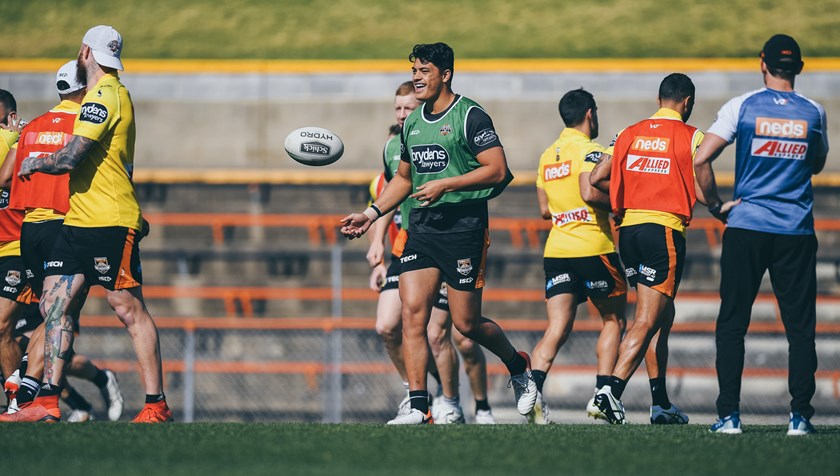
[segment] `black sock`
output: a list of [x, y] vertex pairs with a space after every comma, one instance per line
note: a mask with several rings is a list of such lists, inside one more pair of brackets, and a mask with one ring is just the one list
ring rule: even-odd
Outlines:
[[437, 372], [437, 369], [434, 370], [429, 372], [436, 382], [437, 382], [438, 386], [442, 386], [442, 381], [438, 371]]
[[604, 385], [607, 385], [609, 380], [610, 376], [606, 375], [596, 375], [596, 389], [600, 390]]
[[18, 405], [25, 403], [32, 402], [38, 394], [40, 389], [40, 382], [35, 377], [25, 376], [22, 381], [16, 396]]
[[416, 409], [422, 412], [424, 415], [428, 413], [429, 409], [429, 393], [424, 390], [422, 391], [409, 391], [410, 404], [412, 409]]
[[71, 409], [76, 410], [80, 410], [90, 412], [92, 408], [91, 404], [71, 386], [67, 386], [66, 388], [68, 392], [67, 398], [63, 399]]
[[44, 397], [56, 396], [60, 395], [63, 389], [63, 385], [59, 385], [43, 384], [38, 395]]
[[491, 408], [487, 399], [480, 400], [476, 399], [475, 402], [475, 408], [476, 412], [480, 411], [481, 410], [485, 411], [489, 411], [492, 409]]
[[165, 401], [165, 396], [162, 392], [161, 394], [146, 394], [145, 403], [148, 404], [152, 404], [160, 402]]
[[532, 370], [532, 377], [536, 384], [538, 390], [541, 394], [543, 390], [543, 385], [547, 377], [547, 373], [543, 371], [539, 370]]
[[665, 409], [667, 409], [671, 407], [667, 392], [665, 377], [658, 377], [660, 378], [649, 379], [653, 405], [657, 405]]
[[92, 380], [95, 385], [101, 389], [106, 387], [108, 379], [107, 375], [102, 369], [98, 369], [96, 374]]
[[610, 376], [607, 383], [611, 388], [612, 393], [615, 398], [620, 399], [626, 386], [627, 381], [614, 376]]
[[25, 376], [28, 368], [28, 354], [24, 354], [20, 365], [19, 368], [19, 375]]
[[517, 375], [525, 373], [527, 369], [527, 361], [519, 352], [515, 352], [512, 358], [504, 363], [508, 370], [511, 375]]

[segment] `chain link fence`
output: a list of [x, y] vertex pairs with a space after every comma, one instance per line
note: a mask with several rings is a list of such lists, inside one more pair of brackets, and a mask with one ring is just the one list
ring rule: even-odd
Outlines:
[[[384, 422], [393, 416], [404, 391], [370, 319], [159, 319], [167, 397], [178, 421], [231, 421]], [[717, 387], [714, 369], [714, 340], [712, 334], [675, 332], [670, 339], [669, 389], [672, 400], [688, 412], [713, 413]], [[788, 411], [787, 376], [787, 344], [783, 333], [769, 332], [748, 336], [746, 367], [742, 400], [743, 412], [784, 414]], [[596, 359], [594, 352], [597, 335], [594, 325], [575, 331], [556, 359], [545, 388], [545, 398], [553, 408], [582, 412], [593, 391]], [[115, 318], [93, 318], [77, 340], [77, 351], [118, 372], [120, 383], [126, 398], [126, 417], [141, 409], [143, 392], [137, 375], [130, 339]], [[839, 415], [838, 386], [840, 363], [840, 334], [820, 334], [817, 344], [820, 366], [815, 405], [820, 415]], [[501, 422], [524, 421], [516, 415], [504, 367], [489, 353], [489, 400]], [[629, 411], [647, 411], [650, 400], [644, 366], [633, 377], [623, 399]], [[533, 321], [501, 321], [517, 348], [530, 350], [541, 336]], [[472, 414], [471, 396], [461, 369], [462, 403], [467, 414]], [[76, 384], [80, 391], [90, 394], [96, 410], [101, 410], [93, 385]]]

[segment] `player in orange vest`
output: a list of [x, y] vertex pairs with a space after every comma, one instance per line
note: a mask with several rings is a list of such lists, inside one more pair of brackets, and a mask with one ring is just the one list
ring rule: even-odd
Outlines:
[[[628, 280], [637, 290], [637, 303], [634, 324], [622, 340], [615, 368], [607, 383], [597, 393], [594, 402], [600, 412], [596, 416], [615, 424], [626, 424], [624, 408], [621, 397], [627, 382], [641, 363], [652, 340], [660, 333], [654, 345], [667, 347], [667, 335], [673, 319], [673, 302], [682, 275], [685, 257], [685, 230], [691, 220], [693, 206], [696, 201], [693, 158], [703, 136], [702, 132], [686, 124], [694, 105], [695, 88], [690, 78], [683, 74], [675, 73], [664, 78], [659, 87], [659, 110], [651, 117], [628, 127], [617, 136], [612, 157], [599, 163], [590, 175], [590, 184], [605, 192], [609, 191], [612, 210], [620, 224], [619, 235], [619, 251]], [[687, 419], [680, 409], [672, 405], [672, 418], [687, 424]], [[662, 367], [667, 363], [667, 352], [663, 352]]]

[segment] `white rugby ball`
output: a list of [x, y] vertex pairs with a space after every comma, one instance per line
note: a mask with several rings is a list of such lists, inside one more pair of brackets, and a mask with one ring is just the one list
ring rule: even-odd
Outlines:
[[293, 131], [286, 137], [284, 147], [290, 157], [301, 164], [313, 166], [322, 166], [334, 163], [341, 157], [344, 151], [344, 143], [336, 133], [324, 128], [311, 126], [297, 129]]

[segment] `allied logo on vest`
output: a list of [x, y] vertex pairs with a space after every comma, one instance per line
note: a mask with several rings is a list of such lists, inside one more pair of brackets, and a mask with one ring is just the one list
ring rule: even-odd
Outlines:
[[411, 159], [417, 173], [420, 174], [430, 174], [442, 172], [448, 167], [450, 159], [447, 150], [442, 146], [438, 144], [424, 144], [420, 145], [411, 146]]
[[629, 155], [628, 153], [626, 164], [626, 170], [635, 172], [650, 173], [666, 175], [670, 173], [671, 162], [670, 158], [646, 157], [647, 156]]
[[592, 217], [586, 207], [582, 207], [576, 209], [562, 212], [552, 215], [552, 223], [556, 226], [561, 226], [571, 222], [592, 222]]

